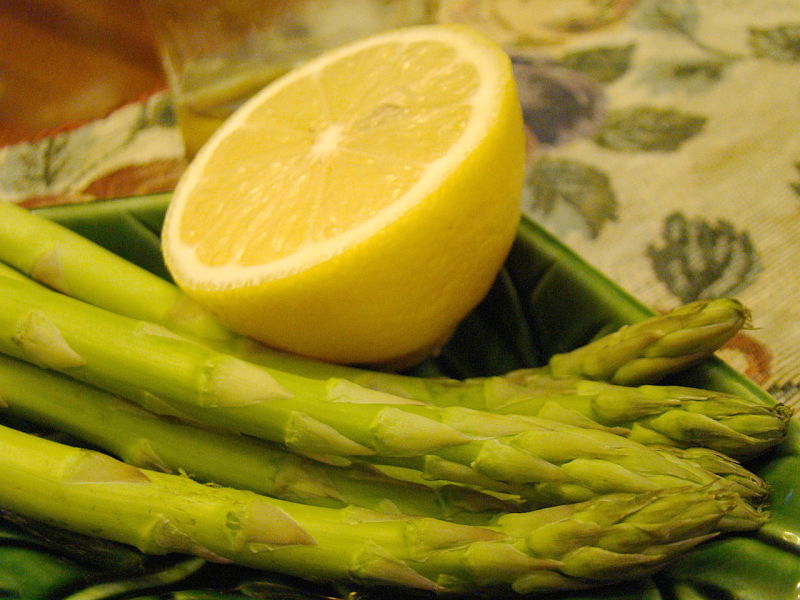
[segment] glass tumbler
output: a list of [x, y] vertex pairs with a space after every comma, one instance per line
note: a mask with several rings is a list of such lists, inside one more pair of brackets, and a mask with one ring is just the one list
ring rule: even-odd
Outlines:
[[184, 140], [187, 157], [191, 158], [211, 134], [238, 106], [268, 83], [297, 65], [329, 49], [377, 32], [431, 21], [433, 8], [428, 0], [141, 0], [153, 29], [172, 96], [178, 123]]

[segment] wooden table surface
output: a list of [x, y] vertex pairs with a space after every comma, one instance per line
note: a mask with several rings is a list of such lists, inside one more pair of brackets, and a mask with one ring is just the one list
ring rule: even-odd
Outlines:
[[0, 4], [0, 146], [31, 138], [45, 131], [97, 118], [125, 103], [164, 86], [164, 80], [150, 30], [139, 0], [3, 0]]

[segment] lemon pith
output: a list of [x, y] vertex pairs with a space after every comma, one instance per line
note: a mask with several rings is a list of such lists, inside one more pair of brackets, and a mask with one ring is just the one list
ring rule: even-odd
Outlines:
[[426, 26], [383, 34], [332, 52], [287, 75], [258, 94], [221, 127], [193, 161], [174, 193], [163, 231], [165, 257], [174, 279], [185, 291], [213, 309], [231, 327], [275, 347], [338, 362], [378, 362], [434, 347], [485, 294], [510, 247], [518, 221], [524, 157], [524, 139], [520, 111], [508, 58], [496, 46], [465, 28]]

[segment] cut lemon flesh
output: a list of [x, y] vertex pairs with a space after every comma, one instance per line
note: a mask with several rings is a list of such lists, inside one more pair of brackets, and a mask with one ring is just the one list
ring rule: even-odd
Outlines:
[[443, 339], [487, 291], [511, 244], [518, 220], [524, 158], [524, 134], [509, 59], [496, 45], [463, 27], [427, 26], [389, 32], [332, 51], [275, 81], [245, 104], [214, 134], [192, 162], [175, 190], [163, 231], [164, 254], [173, 277], [184, 290], [211, 308], [234, 329], [278, 348], [337, 362], [380, 362], [430, 349]]

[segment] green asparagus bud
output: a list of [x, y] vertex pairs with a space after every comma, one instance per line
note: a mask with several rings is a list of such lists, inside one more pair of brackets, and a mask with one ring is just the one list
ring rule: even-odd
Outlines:
[[582, 503], [559, 506], [527, 513], [503, 515], [498, 520], [506, 531], [521, 534], [527, 529], [536, 532], [526, 538], [528, 547], [538, 555], [557, 556], [565, 565], [558, 573], [548, 572], [532, 573], [517, 581], [515, 589], [520, 592], [555, 591], [561, 589], [582, 589], [588, 587], [585, 577], [590, 581], [599, 577], [615, 579], [643, 576], [653, 572], [649, 565], [653, 559], [651, 551], [644, 550], [641, 544], [647, 540], [654, 542], [661, 548], [681, 552], [685, 541], [664, 538], [666, 519], [672, 518], [673, 533], [679, 530], [690, 536], [696, 531], [697, 525], [714, 518], [715, 509], [701, 500], [705, 492], [697, 490], [694, 497], [701, 502], [694, 504], [691, 491], [681, 502], [689, 501], [682, 505], [677, 504], [677, 496], [662, 496], [663, 492], [652, 493], [660, 497], [653, 503], [650, 493], [639, 495], [613, 494]]
[[554, 377], [574, 377], [600, 380], [623, 385], [636, 385], [656, 382], [667, 375], [684, 369], [708, 357], [719, 348], [748, 322], [749, 314], [743, 305], [735, 299], [724, 298], [712, 300], [700, 300], [677, 308], [667, 314], [655, 316], [627, 326], [570, 352], [555, 355], [550, 359], [547, 369]]
[[458, 405], [501, 414], [515, 414], [536, 416], [589, 428], [603, 429], [646, 444], [670, 445], [684, 448], [698, 446], [708, 447], [741, 460], [750, 459], [781, 443], [785, 438], [792, 413], [791, 409], [781, 404], [769, 406], [751, 399], [715, 391], [679, 386], [663, 386], [649, 385], [631, 387], [574, 378], [558, 379], [541, 372], [526, 370], [495, 377], [479, 378], [456, 383], [431, 381], [429, 385], [439, 387], [431, 393], [432, 403], [439, 406]]
[[301, 503], [332, 507], [359, 506], [389, 513], [428, 516], [472, 524], [483, 523], [500, 511], [508, 512], [520, 510], [517, 504], [465, 487], [452, 485], [435, 488], [396, 479], [363, 465], [339, 467], [309, 460], [258, 440], [195, 427], [160, 418], [108, 393], [81, 383], [76, 380], [0, 355], [0, 400], [4, 409], [17, 417], [70, 434], [106, 451], [135, 466], [171, 473], [186, 472], [194, 478]]
[[66, 446], [0, 426], [0, 437], [5, 451], [0, 454], [0, 473], [9, 480], [0, 487], [0, 505], [17, 513], [67, 529], [132, 545], [145, 553], [160, 554], [175, 552], [193, 554], [221, 563], [230, 562], [316, 580], [354, 580], [361, 583], [401, 586], [426, 590], [471, 592], [506, 588], [522, 593], [599, 585], [651, 573], [718, 532], [718, 523], [730, 509], [730, 497], [701, 489], [677, 489], [640, 494], [618, 494], [583, 503], [517, 515], [505, 514], [488, 527], [454, 524], [430, 518], [391, 516], [362, 509], [334, 509], [296, 504], [230, 488], [202, 485], [186, 477], [139, 469], [93, 451]]
[[736, 483], [736, 491], [741, 497], [749, 499], [755, 503], [761, 501], [769, 491], [767, 483], [762, 479], [744, 467], [740, 463], [726, 455], [707, 448], [698, 447], [686, 448], [680, 448], [668, 446], [658, 448], [664, 453], [671, 454], [683, 460], [689, 461], [710, 472]]
[[[538, 507], [579, 502], [604, 494], [618, 492], [642, 492], [665, 488], [693, 486], [727, 490], [738, 497], [734, 511], [719, 523], [724, 530], [737, 531], [760, 527], [766, 517], [761, 507], [765, 500], [767, 484], [741, 466], [734, 472], [733, 461], [723, 467], [709, 460], [704, 461], [705, 465], [720, 469], [719, 475], [696, 462], [694, 454], [678, 455], [679, 450], [643, 446], [633, 441], [604, 431], [581, 428], [533, 417], [513, 416], [505, 420], [499, 415], [493, 419], [491, 430], [496, 437], [442, 449], [434, 455], [399, 458], [362, 456], [361, 460], [404, 467], [419, 470], [426, 479], [458, 482], [524, 498], [531, 506]], [[447, 422], [463, 431], [470, 431], [469, 421], [472, 416], [483, 421], [483, 414], [466, 409], [446, 408]]]

